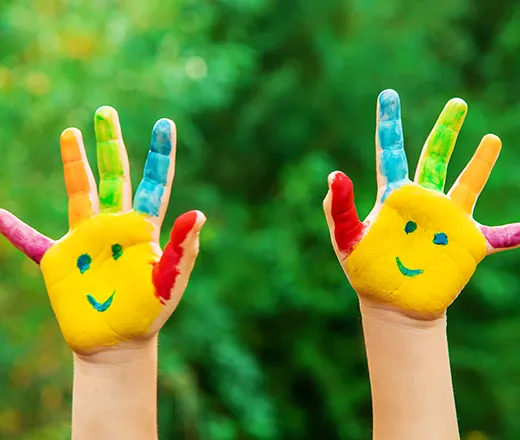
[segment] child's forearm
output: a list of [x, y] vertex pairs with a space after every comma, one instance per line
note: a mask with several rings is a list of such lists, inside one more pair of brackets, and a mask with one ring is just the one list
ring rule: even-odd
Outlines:
[[373, 407], [373, 440], [459, 440], [459, 436], [449, 360], [446, 332], [446, 315], [434, 321], [423, 321], [414, 319], [392, 310], [370, 306], [366, 302], [361, 304], [364, 332], [370, 373]]
[[158, 440], [156, 415], [157, 407], [157, 337], [151, 340], [135, 343], [134, 348], [121, 348], [85, 357], [74, 355], [74, 384], [73, 395], [72, 440], [115, 440], [119, 439], [132, 440]]

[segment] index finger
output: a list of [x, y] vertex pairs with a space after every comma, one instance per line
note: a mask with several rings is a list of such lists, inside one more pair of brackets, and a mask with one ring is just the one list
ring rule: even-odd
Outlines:
[[426, 188], [439, 191], [443, 191], [446, 179], [447, 167], [450, 158], [454, 148], [455, 143], [467, 113], [467, 105], [465, 101], [459, 98], [452, 98], [445, 106], [437, 120], [435, 125], [427, 139], [422, 151], [417, 168], [415, 178], [415, 182]]
[[168, 119], [160, 119], [154, 126], [148, 156], [145, 165], [143, 178], [139, 185], [134, 198], [134, 210], [150, 216], [155, 223], [161, 224], [168, 206], [169, 197], [173, 180], [175, 168], [176, 138], [176, 128], [174, 122]]

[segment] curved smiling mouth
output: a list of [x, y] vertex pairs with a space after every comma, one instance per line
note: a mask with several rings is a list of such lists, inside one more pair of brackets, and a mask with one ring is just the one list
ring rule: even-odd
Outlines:
[[88, 302], [92, 305], [93, 308], [99, 312], [103, 312], [107, 310], [111, 305], [115, 294], [115, 290], [110, 297], [104, 302], [100, 302], [95, 299], [91, 294], [87, 294], [87, 298]]
[[400, 257], [396, 257], [396, 262], [399, 269], [402, 274], [409, 277], [414, 277], [418, 275], [423, 273], [423, 270], [417, 269], [410, 269], [405, 266], [404, 265], [399, 258]]

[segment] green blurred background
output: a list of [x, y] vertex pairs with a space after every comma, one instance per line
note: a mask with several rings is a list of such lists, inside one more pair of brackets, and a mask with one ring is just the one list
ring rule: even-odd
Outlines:
[[[520, 74], [520, 4], [512, 0], [441, 0], [426, 2], [387, 0], [129, 0], [125, 1], [3, 0], [0, 7], [0, 204], [55, 239], [67, 232], [67, 205], [58, 146], [59, 133], [69, 125], [83, 130], [88, 152], [94, 164], [93, 114], [98, 105], [112, 105], [119, 110], [136, 186], [140, 179], [153, 123], [162, 116], [176, 120], [179, 135], [176, 178], [166, 225], [182, 212], [198, 207], [209, 217], [201, 238], [201, 252], [186, 295], [160, 337], [159, 416], [161, 439], [263, 440], [370, 439], [371, 417], [368, 376], [356, 297], [335, 259], [321, 207], [328, 172], [341, 168], [355, 180], [359, 215], [367, 215], [375, 198], [374, 128], [376, 95], [384, 88], [396, 88], [401, 94], [406, 145], [412, 170], [422, 145], [445, 101], [456, 95], [468, 100], [470, 111], [451, 162], [448, 184], [452, 183], [485, 133], [495, 132], [504, 140], [504, 150], [477, 208], [476, 218], [487, 225], [520, 220], [520, 155], [517, 147], [520, 113], [518, 78]], [[491, 257], [480, 266], [470, 284], [449, 311], [449, 331], [454, 381], [463, 440], [520, 439], [520, 250]], [[38, 268], [0, 239], [0, 439], [34, 440], [70, 438], [71, 355], [58, 332]]]

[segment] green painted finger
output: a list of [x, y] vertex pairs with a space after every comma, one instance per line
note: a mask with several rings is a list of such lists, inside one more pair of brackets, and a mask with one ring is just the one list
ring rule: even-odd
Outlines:
[[122, 135], [118, 115], [115, 109], [107, 106], [99, 108], [95, 114], [95, 129], [97, 145], [97, 150], [98, 166], [100, 177], [99, 193], [100, 207], [103, 212], [118, 212], [124, 209], [126, 194], [129, 185], [128, 166], [128, 159], [126, 150], [122, 139]]
[[446, 179], [447, 169], [448, 163], [454, 148], [456, 140], [467, 113], [467, 105], [465, 101], [459, 98], [453, 98], [446, 104], [428, 138], [423, 148], [419, 161], [415, 177], [415, 182], [424, 187], [435, 190], [443, 191]]

